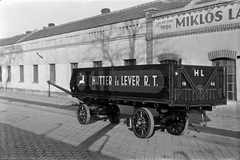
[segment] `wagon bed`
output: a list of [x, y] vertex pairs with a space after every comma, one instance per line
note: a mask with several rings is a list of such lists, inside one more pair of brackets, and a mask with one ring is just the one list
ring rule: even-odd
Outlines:
[[73, 69], [73, 72], [70, 85], [71, 91], [74, 97], [96, 100], [107, 101], [116, 103], [138, 105], [142, 104], [151, 106], [165, 104], [170, 107], [189, 106], [206, 106], [221, 105], [226, 103], [226, 97], [224, 81], [225, 81], [224, 68], [220, 67], [202, 66], [196, 66], [172, 64], [160, 64], [156, 65], [148, 65], [112, 67], [90, 68], [83, 68]]

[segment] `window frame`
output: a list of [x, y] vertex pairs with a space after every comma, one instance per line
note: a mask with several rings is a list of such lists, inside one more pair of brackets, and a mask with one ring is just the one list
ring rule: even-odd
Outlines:
[[93, 61], [93, 67], [95, 68], [102, 67], [102, 61]]
[[38, 83], [39, 81], [39, 76], [38, 65], [33, 65], [33, 83]]
[[19, 82], [24, 82], [24, 66], [23, 65], [19, 65], [19, 68], [20, 80]]
[[55, 83], [56, 81], [56, 66], [53, 62], [52, 64], [49, 64], [49, 69], [50, 75], [49, 73], [50, 78], [49, 76], [50, 81]]
[[2, 82], [2, 66], [0, 66], [0, 82]]
[[70, 63], [71, 74], [72, 76], [73, 70], [74, 68], [78, 68], [78, 63], [76, 62], [74, 63]]
[[[212, 65], [215, 66], [216, 66], [218, 62], [220, 67], [221, 66], [226, 67], [226, 74], [227, 82], [226, 86], [227, 90], [227, 99], [230, 101], [237, 101], [237, 85], [236, 68], [236, 59], [226, 58], [218, 58], [213, 60], [212, 61]], [[229, 66], [233, 66], [231, 68], [231, 70]], [[231, 76], [231, 81], [230, 79]]]
[[7, 71], [8, 75], [7, 82], [11, 82], [11, 77], [12, 79], [11, 74], [11, 66], [7, 66]]
[[136, 59], [124, 59], [124, 66], [133, 66], [138, 65], [136, 63]]

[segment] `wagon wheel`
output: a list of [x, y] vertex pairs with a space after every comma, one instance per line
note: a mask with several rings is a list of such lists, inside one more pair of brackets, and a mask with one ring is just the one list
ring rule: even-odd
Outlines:
[[120, 110], [118, 106], [116, 105], [109, 105], [109, 109], [108, 118], [111, 123], [119, 123], [120, 119]]
[[88, 124], [90, 121], [90, 112], [89, 107], [85, 104], [80, 104], [77, 110], [77, 117], [80, 124]]
[[135, 135], [140, 138], [150, 138], [148, 137], [152, 136], [154, 129], [154, 119], [152, 114], [149, 109], [145, 108], [139, 108], [135, 110], [132, 116], [132, 128]]
[[187, 114], [182, 112], [178, 112], [176, 113], [174, 115], [174, 113], [170, 115], [170, 116], [166, 118], [166, 128], [167, 132], [173, 135], [183, 135], [187, 129], [188, 127], [189, 120]]

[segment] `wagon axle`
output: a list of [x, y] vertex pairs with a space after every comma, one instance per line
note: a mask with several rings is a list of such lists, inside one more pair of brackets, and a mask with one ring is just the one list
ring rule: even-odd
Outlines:
[[106, 116], [111, 123], [119, 123], [120, 119], [120, 110], [118, 106], [116, 105], [109, 105], [111, 104], [103, 105], [94, 105], [83, 103], [79, 103], [79, 106], [77, 110], [77, 117], [80, 124], [87, 124], [91, 122], [91, 117], [94, 116], [100, 116], [98, 115]]

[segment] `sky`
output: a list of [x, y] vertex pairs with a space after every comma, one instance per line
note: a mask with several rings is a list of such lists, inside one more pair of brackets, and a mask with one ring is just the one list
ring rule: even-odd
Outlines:
[[53, 23], [56, 25], [64, 24], [70, 22], [94, 16], [101, 14], [101, 8], [110, 8], [111, 11], [115, 11], [154, 1], [155, 0], [0, 0], [0, 39], [3, 38], [13, 37], [14, 36], [24, 34], [28, 31], [41, 30], [44, 26], [47, 27], [49, 23]]

